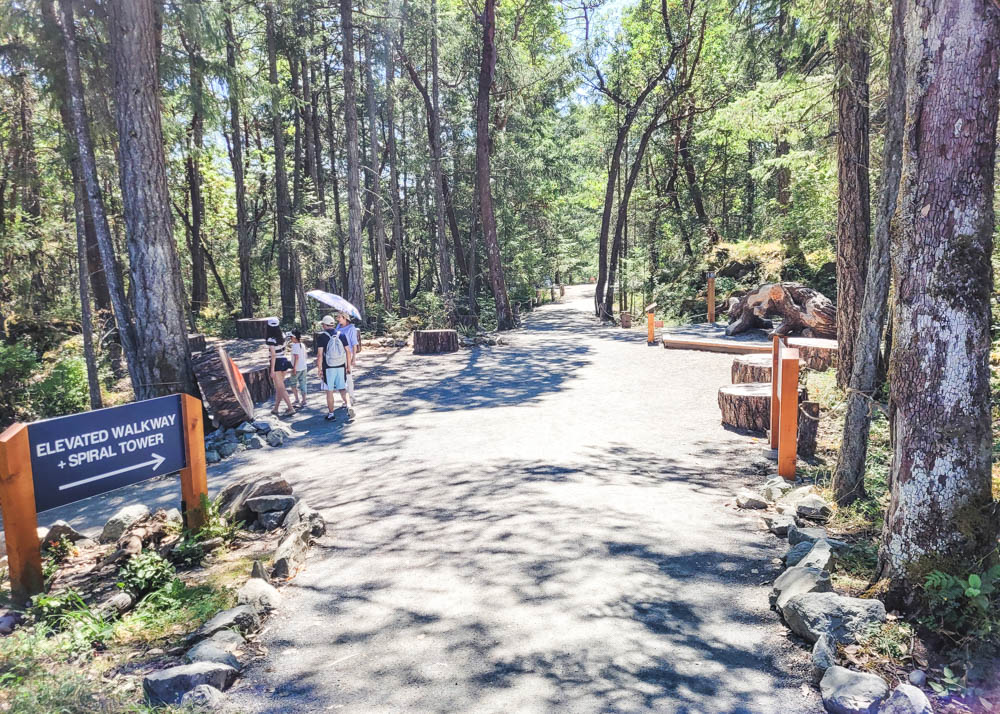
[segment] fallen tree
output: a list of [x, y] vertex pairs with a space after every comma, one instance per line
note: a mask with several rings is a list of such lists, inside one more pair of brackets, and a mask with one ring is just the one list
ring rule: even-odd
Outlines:
[[726, 330], [727, 337], [755, 328], [770, 328], [769, 318], [780, 318], [782, 323], [773, 331], [780, 335], [798, 335], [821, 338], [836, 338], [836, 310], [834, 304], [819, 292], [798, 283], [782, 282], [762, 285], [755, 290], [730, 297], [728, 310], [729, 320]]

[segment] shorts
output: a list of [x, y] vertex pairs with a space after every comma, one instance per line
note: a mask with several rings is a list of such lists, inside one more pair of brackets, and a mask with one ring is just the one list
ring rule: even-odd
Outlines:
[[278, 357], [275, 361], [274, 371], [279, 372], [283, 372], [288, 371], [292, 369], [292, 365], [289, 359], [282, 357]]
[[293, 388], [297, 388], [304, 396], [308, 392], [307, 385], [307, 370], [300, 370], [295, 372], [292, 384], [293, 384]]
[[320, 387], [324, 391], [333, 391], [346, 389], [346, 366], [330, 367], [324, 369], [324, 380]]

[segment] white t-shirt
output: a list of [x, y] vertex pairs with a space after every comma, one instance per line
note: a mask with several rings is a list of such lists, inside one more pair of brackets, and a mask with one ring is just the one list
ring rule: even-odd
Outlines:
[[[301, 343], [292, 343], [290, 347], [291, 359], [295, 365], [296, 372], [306, 371], [307, 367], [307, 357], [305, 347], [305, 345]], [[296, 354], [299, 362], [295, 363]]]

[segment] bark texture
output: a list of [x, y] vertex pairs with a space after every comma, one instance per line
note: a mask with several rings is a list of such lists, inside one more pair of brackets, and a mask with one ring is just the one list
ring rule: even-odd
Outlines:
[[351, 0], [340, 0], [340, 12], [343, 37], [343, 65], [344, 109], [348, 173], [347, 178], [348, 200], [348, 244], [349, 260], [347, 292], [349, 301], [355, 305], [364, 319], [366, 315], [363, 265], [362, 216], [360, 193], [360, 160], [356, 98], [353, 9]]
[[897, 217], [892, 233], [895, 298], [891, 382], [893, 452], [890, 499], [880, 551], [880, 576], [891, 580], [891, 593], [911, 592], [929, 568], [967, 573], [971, 564], [995, 549], [999, 524], [991, 493], [991, 441], [989, 376], [991, 259], [994, 227], [993, 197], [1000, 59], [1000, 9], [986, 0], [957, 3], [910, 0], [904, 18], [906, 85], [902, 172]]
[[418, 330], [413, 333], [413, 354], [428, 354], [452, 352], [459, 350], [458, 336], [456, 330]]
[[772, 357], [767, 354], [752, 354], [735, 357], [731, 368], [731, 384], [750, 383], [771, 383]]
[[[722, 416], [722, 423], [738, 428], [754, 431], [767, 431], [770, 427], [771, 383], [741, 383], [722, 386], [718, 392], [718, 401]], [[805, 387], [799, 386], [799, 403], [808, 398]]]
[[169, 195], [166, 176], [158, 90], [159, 19], [151, 0], [113, 0], [107, 7], [119, 148], [120, 177], [130, 265], [137, 341], [138, 370], [141, 380], [135, 397], [143, 399], [181, 391], [198, 395], [191, 366], [184, 312], [185, 303], [179, 263], [172, 231]]
[[730, 336], [741, 333], [751, 328], [764, 326], [768, 317], [782, 317], [782, 322], [774, 333], [782, 335], [800, 334], [807, 337], [832, 338], [836, 336], [836, 311], [831, 301], [820, 293], [797, 283], [785, 282], [764, 285], [741, 296], [732, 296], [728, 310], [729, 322], [725, 333]]
[[234, 178], [237, 222], [238, 257], [240, 277], [240, 315], [245, 318], [252, 317], [254, 300], [252, 286], [251, 245], [247, 218], [243, 150], [243, 136], [241, 122], [241, 107], [242, 87], [236, 61], [237, 53], [236, 38], [228, 11], [224, 21], [226, 43], [228, 94], [231, 135], [229, 145], [229, 151]]

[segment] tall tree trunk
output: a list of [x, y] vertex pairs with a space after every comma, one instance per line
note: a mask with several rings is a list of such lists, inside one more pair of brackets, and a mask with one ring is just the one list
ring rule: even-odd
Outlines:
[[[334, 117], [329, 64], [325, 58], [324, 65], [325, 100], [327, 112], [327, 131], [330, 166], [330, 180], [332, 185], [335, 223], [337, 231], [338, 277], [339, 290], [346, 293], [347, 283], [347, 273], [345, 253], [344, 232], [342, 222], [339, 187], [338, 154], [334, 130]], [[324, 43], [324, 55], [326, 55], [326, 47]]]
[[202, 194], [202, 176], [200, 166], [201, 153], [203, 149], [204, 127], [203, 60], [196, 35], [189, 36], [181, 30], [180, 36], [188, 57], [189, 75], [189, 93], [192, 111], [192, 116], [189, 128], [189, 141], [188, 154], [185, 161], [186, 176], [191, 205], [190, 218], [191, 239], [190, 244], [190, 255], [192, 267], [191, 282], [191, 310], [194, 315], [198, 315], [202, 307], [208, 304], [208, 284], [202, 235], [205, 212]]
[[253, 302], [251, 248], [246, 206], [246, 190], [244, 182], [243, 141], [241, 126], [241, 110], [242, 86], [236, 61], [237, 51], [236, 41], [231, 19], [231, 8], [227, 2], [224, 12], [225, 17], [224, 21], [226, 41], [228, 93], [231, 135], [230, 157], [234, 177], [237, 221], [238, 259], [240, 278], [240, 315], [245, 318], [253, 317]]
[[360, 190], [360, 160], [356, 98], [353, 10], [352, 0], [340, 0], [340, 12], [343, 37], [343, 62], [344, 108], [348, 173], [347, 177], [348, 199], [348, 224], [349, 262], [347, 292], [349, 301], [355, 305], [364, 320], [366, 316], [363, 264], [363, 243], [361, 223], [362, 217]]
[[110, 0], [108, 19], [117, 129], [119, 138], [120, 177], [131, 272], [141, 382], [136, 396], [141, 399], [183, 391], [192, 394], [199, 394], [191, 366], [184, 309], [185, 299], [172, 228], [160, 113], [158, 64], [159, 22], [152, 0]]
[[398, 161], [395, 128], [395, 73], [394, 54], [387, 22], [384, 29], [383, 39], [385, 47], [385, 75], [387, 140], [389, 159], [389, 190], [392, 215], [391, 220], [392, 242], [396, 266], [396, 280], [399, 306], [401, 310], [405, 310], [407, 301], [405, 275], [406, 271], [403, 242], [402, 216], [399, 195]]
[[134, 394], [138, 397], [142, 392], [143, 379], [138, 362], [135, 328], [132, 321], [132, 312], [124, 292], [103, 200], [103, 193], [98, 174], [82, 80], [71, 0], [60, 0], [58, 20], [66, 69], [67, 88], [73, 136], [80, 161], [80, 168], [88, 206], [93, 220], [97, 244], [113, 310], [120, 341], [124, 352]]
[[610, 162], [605, 192], [600, 231], [599, 236], [598, 274], [595, 290], [595, 314], [604, 319], [611, 319], [611, 313], [607, 311], [607, 301], [602, 299], [609, 284], [608, 274], [609, 266], [608, 254], [611, 217], [615, 201], [615, 190], [619, 181], [621, 158], [631, 125], [634, 120], [634, 115], [630, 112], [626, 114], [625, 123], [618, 128]]
[[366, 100], [369, 129], [369, 143], [371, 167], [371, 190], [372, 210], [374, 221], [373, 225], [378, 279], [379, 297], [384, 310], [391, 311], [391, 300], [386, 248], [386, 242], [381, 181], [380, 145], [379, 138], [380, 131], [377, 122], [374, 80], [372, 70], [373, 56], [371, 34], [367, 32], [365, 42], [365, 64]]
[[869, 250], [870, 226], [868, 77], [870, 64], [869, 33], [866, 22], [861, 16], [867, 11], [864, 3], [852, 0], [841, 4], [838, 37], [836, 41], [836, 75], [840, 82], [837, 91], [838, 136], [837, 141], [838, 172], [837, 247], [836, 253], [838, 358], [837, 381], [842, 388], [846, 388], [851, 375], [864, 293]]
[[497, 56], [495, 37], [496, 26], [495, 19], [496, 0], [485, 0], [484, 9], [479, 18], [483, 28], [482, 57], [478, 81], [476, 109], [477, 130], [476, 143], [476, 177], [478, 186], [481, 222], [489, 272], [489, 279], [497, 314], [498, 330], [512, 329], [515, 325], [504, 276], [497, 233], [497, 226], [493, 207], [490, 172], [490, 152], [489, 119], [490, 92], [494, 80]]
[[[82, 181], [74, 180], [74, 209], [76, 225], [77, 248], [78, 286], [81, 309], [81, 328], [83, 335], [84, 356], [87, 370], [88, 393], [91, 409], [100, 409], [103, 405], [94, 346], [89, 284], [84, 206], [85, 202]], [[79, 163], [75, 156], [71, 159], [71, 163]], [[75, 177], [80, 171], [76, 169], [72, 171]]]
[[288, 181], [285, 164], [285, 151], [284, 132], [280, 104], [282, 90], [278, 83], [277, 66], [277, 32], [274, 6], [269, 2], [265, 8], [269, 80], [271, 97], [271, 119], [274, 150], [276, 203], [275, 207], [277, 234], [280, 290], [282, 320], [288, 324], [295, 321], [295, 286], [291, 240], [291, 200], [288, 189]]
[[[440, 285], [447, 315], [452, 322], [456, 315], [453, 291], [453, 280], [446, 228], [446, 205], [442, 157], [440, 103], [440, 93], [437, 0], [430, 0], [431, 24], [431, 71], [432, 75], [431, 98], [431, 114], [429, 118], [431, 130], [431, 168], [433, 176], [436, 208], [437, 247]], [[492, 84], [492, 70], [489, 80]], [[489, 88], [487, 88], [487, 103]], [[488, 4], [493, 0], [487, 0]]]
[[[789, 167], [780, 163], [789, 154], [790, 148], [789, 142], [783, 133], [778, 133], [775, 144], [775, 157], [779, 162], [774, 173], [776, 186], [776, 200], [780, 215], [787, 218], [791, 205], [791, 171]], [[775, 58], [775, 78], [781, 81], [787, 70], [786, 50], [794, 34], [794, 23], [788, 13], [788, 0], [778, 0], [777, 37], [777, 46]], [[800, 269], [805, 261], [796, 232], [785, 229], [783, 240], [789, 262]]]
[[893, 593], [912, 592], [928, 569], [939, 568], [955, 573], [976, 572], [982, 559], [996, 549], [1000, 521], [991, 493], [991, 438], [989, 373], [991, 266], [994, 224], [993, 196], [1000, 67], [1000, 9], [985, 0], [957, 3], [909, 0], [903, 23], [906, 52], [906, 109], [897, 225], [893, 226], [894, 327], [891, 378], [893, 457], [890, 477], [891, 493], [879, 554], [879, 576], [890, 579]]
[[882, 178], [873, 244], [869, 255], [865, 288], [857, 335], [855, 340], [841, 447], [833, 476], [833, 491], [837, 503], [843, 506], [864, 495], [864, 471], [871, 418], [871, 400], [876, 389], [882, 332], [885, 321], [890, 275], [889, 236], [891, 221], [896, 209], [902, 159], [903, 120], [905, 112], [905, 51], [902, 25], [906, 0], [893, 0], [891, 31], [890, 35], [888, 92]]

